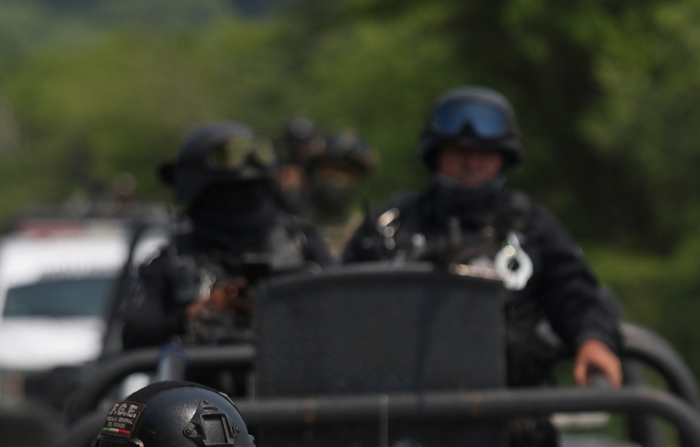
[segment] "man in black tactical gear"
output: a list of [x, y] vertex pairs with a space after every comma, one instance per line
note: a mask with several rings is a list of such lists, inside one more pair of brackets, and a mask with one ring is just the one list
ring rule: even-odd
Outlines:
[[589, 370], [601, 370], [615, 388], [621, 384], [621, 369], [618, 357], [620, 339], [617, 318], [602, 296], [598, 282], [581, 256], [581, 251], [553, 216], [542, 207], [531, 203], [526, 194], [505, 189], [508, 169], [521, 163], [523, 156], [521, 138], [514, 111], [505, 97], [495, 91], [481, 87], [464, 87], [450, 90], [435, 102], [421, 136], [420, 157], [433, 175], [432, 186], [421, 195], [401, 195], [373, 214], [353, 237], [343, 254], [346, 263], [383, 259], [404, 260], [430, 260], [443, 265], [482, 275], [495, 274], [512, 293], [505, 307], [508, 335], [508, 379], [511, 386], [536, 385], [549, 375], [554, 353], [537, 336], [536, 328], [544, 317], [575, 355], [574, 376], [577, 384], [586, 385]]
[[305, 167], [309, 193], [309, 203], [302, 213], [303, 219], [318, 230], [333, 257], [339, 259], [346, 244], [363, 220], [362, 214], [357, 205], [360, 194], [369, 176], [376, 164], [377, 158], [375, 153], [367, 143], [356, 133], [345, 131], [326, 137], [323, 150], [309, 157]]
[[296, 116], [287, 122], [282, 132], [281, 143], [284, 157], [283, 164], [276, 175], [284, 203], [289, 210], [296, 213], [300, 212], [307, 204], [306, 179], [304, 169], [308, 159], [323, 150], [324, 140], [320, 134], [316, 125], [312, 120], [304, 116]]
[[151, 384], [128, 396], [122, 401], [115, 403], [106, 418], [103, 428], [96, 438], [94, 447], [191, 447], [195, 446], [244, 447], [255, 447], [253, 436], [249, 435], [244, 421], [235, 405], [227, 395], [198, 384], [187, 382], [166, 381]]
[[226, 121], [203, 126], [191, 133], [183, 143], [177, 160], [164, 164], [160, 169], [161, 180], [175, 188], [176, 201], [182, 210], [182, 220], [177, 223], [171, 243], [152, 261], [139, 269], [139, 287], [134, 307], [125, 313], [123, 331], [123, 344], [125, 349], [168, 343], [173, 335], [186, 336], [196, 343], [219, 343], [222, 331], [206, 328], [247, 329], [249, 305], [246, 289], [259, 279], [270, 274], [293, 271], [326, 265], [331, 261], [320, 238], [312, 228], [301, 225], [281, 211], [280, 201], [274, 178], [277, 165], [277, 157], [271, 141], [238, 122]]

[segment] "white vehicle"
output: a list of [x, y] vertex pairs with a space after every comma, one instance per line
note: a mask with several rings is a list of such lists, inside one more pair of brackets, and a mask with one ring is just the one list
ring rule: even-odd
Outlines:
[[[123, 219], [41, 219], [23, 221], [16, 230], [0, 239], [0, 352], [0, 396], [5, 400], [21, 399], [25, 393], [24, 385], [26, 377], [51, 370], [56, 367], [77, 365], [96, 359], [101, 353], [107, 318], [110, 312], [119, 274], [129, 254], [131, 232]], [[142, 262], [166, 242], [163, 231], [147, 234], [141, 238], [133, 254], [134, 264]]]

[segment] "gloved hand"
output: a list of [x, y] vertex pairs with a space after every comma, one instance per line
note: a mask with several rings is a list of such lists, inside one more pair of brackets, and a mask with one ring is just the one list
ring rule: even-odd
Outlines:
[[216, 283], [212, 288], [209, 296], [188, 305], [186, 309], [186, 314], [189, 319], [194, 319], [203, 314], [203, 313], [214, 312], [228, 313], [234, 315], [244, 314], [250, 310], [250, 300], [246, 291], [248, 283], [244, 277], [235, 277], [235, 278], [224, 280]]

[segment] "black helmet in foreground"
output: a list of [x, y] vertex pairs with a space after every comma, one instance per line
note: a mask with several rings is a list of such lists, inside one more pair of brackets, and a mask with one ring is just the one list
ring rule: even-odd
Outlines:
[[421, 135], [419, 155], [427, 167], [434, 171], [438, 150], [446, 145], [491, 147], [499, 151], [502, 155], [506, 166], [514, 166], [523, 161], [523, 149], [520, 132], [515, 113], [510, 103], [502, 94], [486, 87], [470, 86], [452, 89], [438, 98], [432, 108]]
[[94, 447], [206, 447], [210, 446], [223, 447], [254, 447], [253, 437], [249, 435], [242, 417], [229, 397], [212, 389], [190, 382], [165, 381], [152, 384], [130, 395], [126, 399], [115, 404], [109, 413], [101, 432], [97, 436]]
[[199, 127], [189, 134], [182, 143], [177, 159], [160, 166], [160, 177], [163, 182], [175, 188], [176, 200], [182, 203], [192, 203], [206, 187], [216, 183], [226, 183], [262, 179], [272, 179], [278, 165], [277, 153], [271, 140], [257, 133], [249, 127], [241, 123], [233, 121], [223, 121]]
[[374, 169], [377, 163], [377, 156], [375, 152], [364, 140], [361, 136], [353, 132], [346, 131], [327, 136], [323, 150], [310, 157], [306, 164], [307, 171], [311, 171], [319, 162], [328, 161], [343, 163], [360, 167], [364, 173], [368, 173]]

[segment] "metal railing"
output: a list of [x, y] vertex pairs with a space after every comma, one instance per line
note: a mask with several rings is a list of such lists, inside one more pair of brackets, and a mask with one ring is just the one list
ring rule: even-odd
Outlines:
[[630, 389], [604, 390], [568, 388], [556, 389], [532, 389], [490, 390], [475, 392], [448, 392], [410, 393], [338, 397], [293, 398], [237, 401], [237, 405], [248, 425], [271, 426], [298, 425], [309, 426], [326, 422], [357, 421], [386, 418], [399, 419], [430, 419], [476, 421], [507, 419], [518, 416], [549, 414], [555, 412], [571, 412], [602, 411], [654, 415], [665, 419], [676, 427], [684, 447], [700, 447], [700, 412], [683, 400], [662, 391], [639, 387]]

